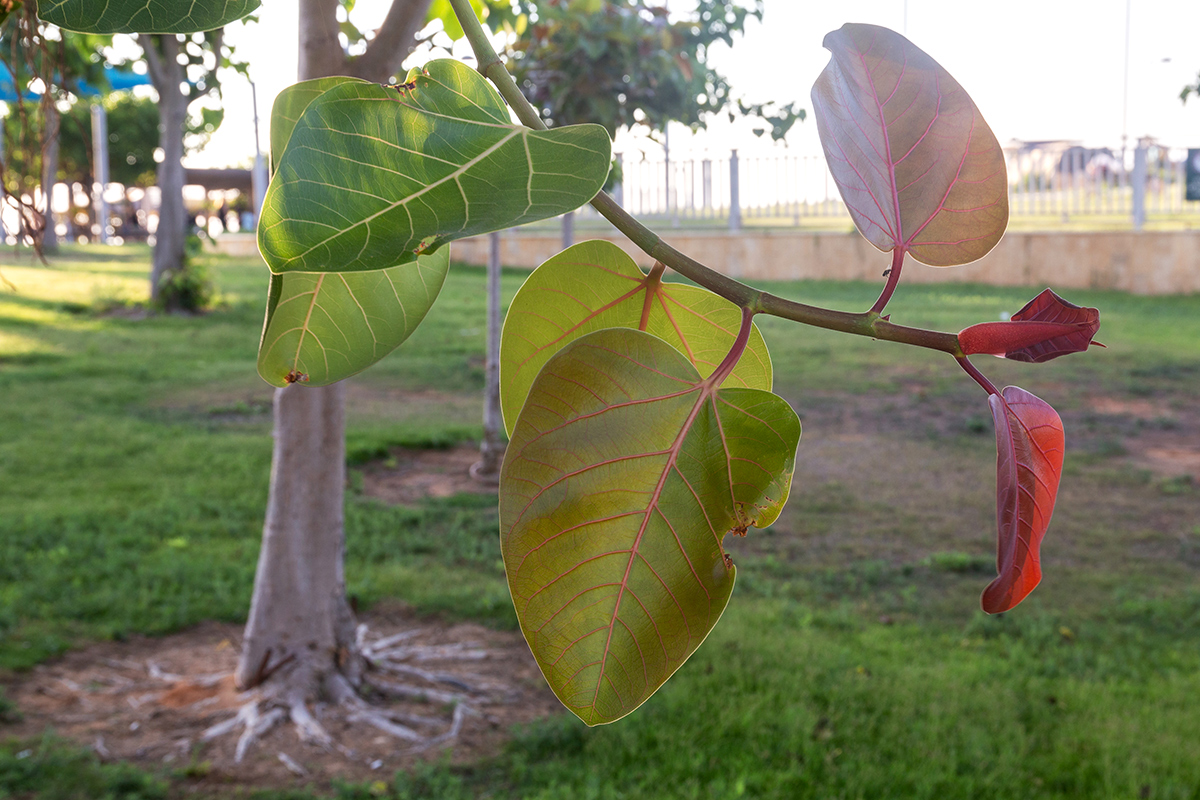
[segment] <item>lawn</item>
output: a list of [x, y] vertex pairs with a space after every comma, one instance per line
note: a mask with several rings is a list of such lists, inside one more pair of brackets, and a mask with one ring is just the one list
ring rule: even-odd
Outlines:
[[[776, 525], [730, 544], [740, 581], [725, 618], [691, 661], [641, 711], [611, 726], [590, 731], [565, 714], [516, 732], [504, 756], [465, 766], [433, 765], [378, 785], [329, 789], [343, 796], [579, 798], [638, 797], [1027, 797], [1200, 798], [1200, 491], [1196, 479], [1200, 454], [1200, 296], [1146, 298], [1106, 292], [1072, 292], [1068, 300], [1101, 308], [1103, 348], [1041, 366], [978, 360], [997, 384], [1016, 383], [1051, 402], [1063, 415], [1069, 441], [1062, 493], [1043, 550], [1044, 584], [1018, 609], [993, 619], [978, 611], [978, 595], [994, 573], [994, 443], [985, 395], [945, 356], [762, 319], [774, 360], [777, 391], [793, 403], [805, 424], [791, 502]], [[21, 670], [88, 640], [170, 632], [207, 619], [241, 621], [248, 606], [270, 467], [270, 390], [253, 372], [266, 280], [261, 262], [203, 257], [221, 293], [218, 308], [203, 316], [143, 316], [131, 305], [144, 297], [148, 250], [71, 249], [47, 267], [0, 255], [0, 273], [17, 288], [0, 293], [0, 670]], [[514, 627], [499, 559], [494, 507], [468, 495], [393, 508], [359, 495], [353, 476], [347, 500], [347, 582], [362, 606], [397, 597], [419, 612]], [[483, 271], [456, 266], [434, 311], [407, 345], [350, 383], [349, 458], [355, 468], [398, 445], [440, 446], [479, 437], [483, 380]], [[186, 792], [186, 777], [97, 764], [71, 747], [50, 741], [0, 744], [0, 796], [156, 797]], [[1043, 287], [902, 286], [889, 309], [897, 322], [953, 330], [1015, 310]], [[853, 310], [869, 307], [876, 285], [805, 282], [768, 287], [795, 300]], [[506, 299], [524, 276], [505, 273]]]

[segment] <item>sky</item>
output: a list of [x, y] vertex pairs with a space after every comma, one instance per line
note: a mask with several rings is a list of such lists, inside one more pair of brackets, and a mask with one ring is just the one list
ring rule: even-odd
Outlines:
[[[795, 101], [810, 109], [809, 90], [830, 57], [820, 44], [825, 34], [847, 22], [873, 23], [900, 31], [945, 67], [971, 95], [1002, 144], [1012, 140], [1073, 139], [1090, 146], [1120, 147], [1124, 131], [1131, 145], [1147, 134], [1172, 147], [1200, 147], [1200, 98], [1181, 105], [1178, 92], [1200, 72], [1200, 0], [1014, 0], [986, 4], [972, 0], [766, 0], [763, 23], [752, 21], [741, 40], [714, 53], [712, 61], [730, 80], [735, 94], [752, 102]], [[267, 144], [270, 105], [277, 93], [296, 80], [297, 21], [295, 0], [264, 0], [257, 24], [231, 26], [226, 33], [241, 58], [248, 60], [257, 86], [261, 143]], [[204, 152], [189, 157], [189, 166], [248, 165], [254, 154], [253, 112], [249, 86], [232, 74], [225, 84], [225, 121]], [[702, 134], [694, 135], [681, 125], [671, 131], [672, 154], [767, 149], [770, 142], [754, 138], [747, 120], [731, 125], [719, 118]], [[816, 124], [810, 119], [795, 126], [787, 141], [791, 154], [819, 153]], [[353, 18], [362, 30], [375, 27], [382, 19], [391, 0], [358, 0]], [[659, 145], [636, 137], [618, 137], [617, 150], [656, 149]], [[1124, 103], [1127, 1], [1129, 9], [1128, 103]], [[690, 0], [669, 0], [672, 10], [687, 11]], [[470, 55], [464, 46], [455, 56]]]

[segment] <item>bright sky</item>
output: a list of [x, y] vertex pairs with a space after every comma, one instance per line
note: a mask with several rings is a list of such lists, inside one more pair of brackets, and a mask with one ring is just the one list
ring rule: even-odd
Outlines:
[[[1078, 139], [1089, 145], [1120, 147], [1123, 129], [1123, 96], [1127, 0], [1016, 0], [986, 4], [972, 0], [766, 0], [763, 24], [754, 23], [735, 47], [716, 54], [715, 62], [730, 79], [736, 93], [752, 101], [797, 101], [810, 109], [809, 90], [829, 58], [821, 44], [824, 34], [849, 21], [885, 25], [903, 33], [948, 69], [972, 96], [1000, 140]], [[1177, 97], [1183, 85], [1195, 80], [1200, 64], [1200, 3], [1195, 0], [1130, 0], [1127, 132], [1131, 146], [1142, 135], [1152, 135], [1171, 147], [1200, 147], [1200, 99], [1182, 105]], [[258, 24], [229, 28], [228, 38], [249, 63], [258, 86], [261, 140], [265, 148], [270, 105], [277, 93], [296, 79], [297, 20], [295, 0], [264, 0]], [[253, 156], [253, 127], [249, 86], [232, 74], [225, 87], [226, 120], [205, 151], [189, 159], [192, 166], [221, 166], [248, 163]], [[712, 122], [710, 133], [694, 138], [681, 126], [671, 132], [672, 151], [765, 147], [748, 132], [749, 124], [730, 126], [721, 119]], [[819, 152], [816, 125], [810, 120], [797, 124], [788, 141], [793, 154]], [[358, 0], [353, 19], [363, 28], [378, 26], [391, 0]], [[669, 0], [672, 8], [689, 9], [690, 0]], [[617, 147], [629, 151], [633, 144], [622, 140]]]

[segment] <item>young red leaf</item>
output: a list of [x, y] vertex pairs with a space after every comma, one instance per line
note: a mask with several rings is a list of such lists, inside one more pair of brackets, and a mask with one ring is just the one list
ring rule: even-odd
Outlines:
[[1044, 340], [1006, 353], [1008, 359], [1029, 362], [1043, 362], [1063, 355], [1087, 350], [1100, 325], [1099, 309], [1079, 306], [1065, 300], [1047, 288], [1010, 318], [1015, 322], [1036, 322], [1074, 325], [1075, 329], [1069, 333]]
[[812, 88], [812, 99], [821, 141], [832, 174], [856, 226], [873, 245], [884, 251], [898, 249], [931, 266], [952, 266], [980, 259], [1000, 240], [1008, 221], [1007, 177], [1003, 150], [968, 94], [942, 66], [900, 34], [879, 26], [850, 23], [827, 35], [823, 43], [833, 57]]
[[1064, 432], [1060, 417], [1048, 403], [1024, 390], [1011, 386], [1004, 389], [1002, 395], [990, 395], [989, 400], [996, 428], [997, 464], [998, 577], [984, 590], [981, 600], [982, 609], [988, 613], [999, 613], [1015, 607], [1037, 586], [1041, 578], [1039, 549], [1052, 515], [1063, 464]]
[[1030, 358], [1026, 356], [1033, 348], [1042, 348], [1055, 342], [1065, 342], [1082, 333], [1087, 334], [1084, 323], [1064, 323], [1026, 320], [1019, 321], [979, 323], [962, 330], [958, 335], [959, 345], [965, 355], [986, 354], [1026, 361], [1044, 360], [1086, 348], [1086, 341], [1082, 348], [1057, 350], [1041, 358]]

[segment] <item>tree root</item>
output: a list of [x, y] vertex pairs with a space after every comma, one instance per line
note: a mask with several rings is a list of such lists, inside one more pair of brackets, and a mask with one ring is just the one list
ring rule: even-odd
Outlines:
[[[454, 741], [460, 734], [467, 716], [483, 716], [473, 705], [498, 692], [502, 695], [507, 688], [473, 675], [467, 680], [462, 676], [417, 667], [405, 661], [476, 661], [488, 658], [488, 652], [475, 645], [418, 646], [405, 643], [419, 632], [410, 631], [369, 641], [366, 625], [359, 625], [356, 634], [356, 647], [367, 667], [361, 686], [356, 686], [344, 675], [335, 671], [325, 675], [320, 687], [327, 702], [309, 709], [313, 690], [300, 679], [299, 671], [284, 670], [267, 683], [246, 693], [247, 701], [232, 717], [209, 727], [200, 738], [205, 743], [240, 730], [234, 761], [240, 763], [254, 743], [283, 720], [290, 720], [301, 742], [341, 753], [354, 760], [357, 754], [339, 745], [318, 718], [337, 715], [351, 724], [366, 724], [408, 745], [399, 754], [413, 754]], [[361, 695], [365, 692], [410, 701], [437, 703], [454, 707], [448, 725], [445, 718], [400, 712], [371, 704]], [[293, 772], [302, 766], [283, 753], [278, 758]], [[436, 685], [448, 687], [458, 691], [444, 691]]]

